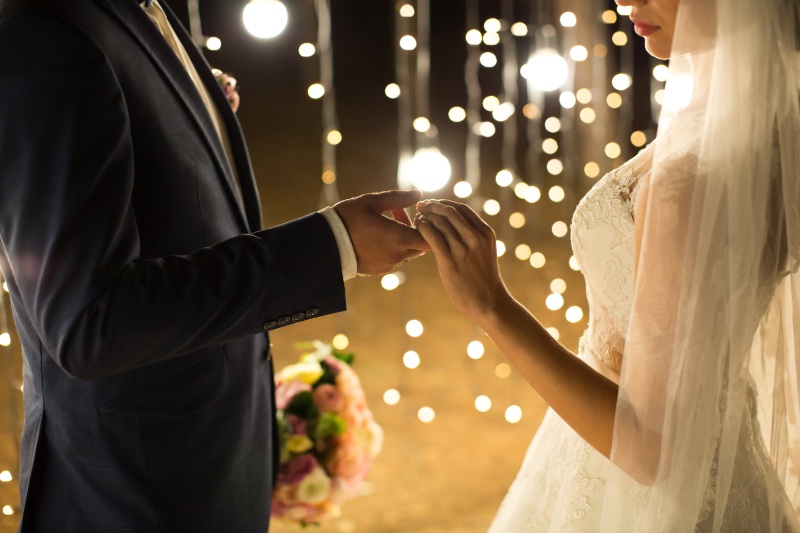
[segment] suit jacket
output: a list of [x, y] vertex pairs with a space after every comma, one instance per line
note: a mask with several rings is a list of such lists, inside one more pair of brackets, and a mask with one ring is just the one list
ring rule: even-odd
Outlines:
[[268, 527], [275, 458], [272, 362], [265, 330], [345, 309], [344, 289], [337, 247], [328, 223], [318, 213], [268, 230], [261, 230], [260, 209], [246, 148], [239, 125], [204, 60], [167, 6], [163, 6], [225, 119], [241, 184], [243, 201], [237, 195], [233, 174], [206, 108], [185, 69], [135, 0], [25, 0], [0, 23], [0, 268], [7, 281], [23, 351], [25, 422], [22, 440], [20, 481], [23, 507], [21, 531], [96, 531], [265, 532]]

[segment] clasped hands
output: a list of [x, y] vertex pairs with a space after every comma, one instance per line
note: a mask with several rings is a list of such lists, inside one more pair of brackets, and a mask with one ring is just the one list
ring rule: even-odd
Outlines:
[[[334, 207], [348, 231], [355, 252], [359, 274], [379, 274], [391, 271], [402, 263], [431, 250], [435, 256], [438, 269], [447, 293], [459, 311], [475, 320], [490, 312], [507, 291], [500, 276], [497, 258], [495, 232], [478, 214], [467, 205], [447, 200], [423, 200], [421, 191], [392, 191], [368, 194], [337, 203]], [[412, 222], [404, 208], [416, 205], [418, 213]], [[393, 217], [382, 216], [389, 211]]]

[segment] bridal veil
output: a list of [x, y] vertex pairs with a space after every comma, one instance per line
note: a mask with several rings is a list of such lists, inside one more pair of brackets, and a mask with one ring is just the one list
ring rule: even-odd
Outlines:
[[[743, 531], [742, 515], [752, 517], [763, 532], [799, 531], [800, 485], [800, 215], [800, 108], [798, 104], [798, 0], [680, 0], [667, 85], [651, 175], [642, 193], [646, 202], [637, 230], [635, 291], [623, 362], [611, 460], [619, 468], [609, 473], [603, 512], [603, 531], [629, 530], [616, 520], [637, 501], [636, 529], [649, 532]], [[632, 491], [624, 477], [629, 475], [642, 484]]]

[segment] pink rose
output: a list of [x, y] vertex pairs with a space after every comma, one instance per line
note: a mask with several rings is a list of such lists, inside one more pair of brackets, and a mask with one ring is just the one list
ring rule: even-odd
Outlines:
[[312, 472], [318, 467], [318, 463], [312, 454], [302, 454], [290, 460], [287, 464], [283, 466], [278, 476], [278, 484], [296, 485]]
[[318, 409], [322, 412], [338, 412], [343, 406], [344, 402], [340, 393], [336, 387], [330, 384], [324, 384], [317, 387], [313, 392], [313, 400]]
[[293, 380], [288, 382], [279, 384], [276, 389], [276, 408], [282, 410], [286, 409], [295, 395], [301, 392], [311, 390], [311, 386], [299, 380]]
[[364, 478], [369, 468], [371, 462], [367, 453], [355, 441], [351, 435], [345, 434], [339, 440], [339, 445], [333, 457], [328, 465], [330, 471], [336, 478], [341, 478], [342, 483], [345, 488], [355, 488]]
[[307, 421], [295, 415], [286, 415], [286, 419], [289, 425], [292, 435], [305, 435], [307, 432]]

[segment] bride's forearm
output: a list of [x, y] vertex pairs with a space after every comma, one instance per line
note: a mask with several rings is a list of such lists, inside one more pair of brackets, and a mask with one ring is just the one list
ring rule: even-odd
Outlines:
[[504, 292], [491, 307], [479, 315], [471, 317], [490, 337], [514, 367], [559, 416], [601, 454], [610, 457], [618, 390], [618, 385], [597, 372], [556, 341], [538, 321], [519, 303], [509, 294]]

